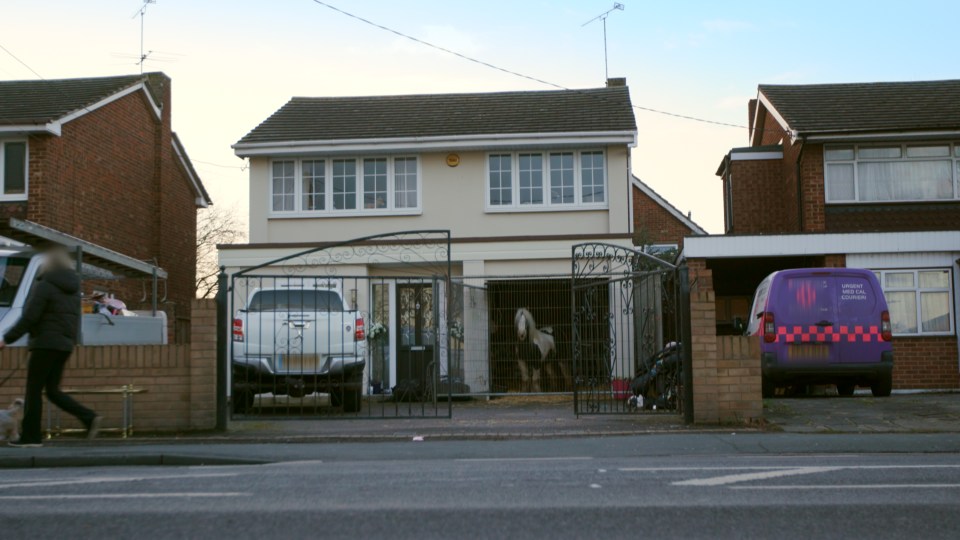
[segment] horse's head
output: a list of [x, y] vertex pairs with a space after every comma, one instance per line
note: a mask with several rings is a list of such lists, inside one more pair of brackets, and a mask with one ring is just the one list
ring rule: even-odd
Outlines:
[[516, 313], [515, 318], [515, 322], [519, 341], [525, 341], [527, 337], [527, 331], [528, 319], [530, 316], [529, 312], [523, 308], [519, 308]]

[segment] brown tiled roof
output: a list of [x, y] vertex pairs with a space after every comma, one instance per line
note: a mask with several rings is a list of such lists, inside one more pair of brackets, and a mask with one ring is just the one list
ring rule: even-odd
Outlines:
[[[0, 81], [0, 125], [42, 124], [61, 118], [69, 113], [82, 109], [155, 74], [89, 78], [6, 81]], [[154, 95], [157, 104], [162, 101]]]
[[636, 131], [636, 126], [627, 86], [577, 90], [502, 92], [498, 93], [411, 95], [358, 97], [327, 97], [319, 98], [295, 97], [240, 140], [237, 144], [286, 141], [320, 141], [331, 140], [436, 136], [577, 132]]
[[800, 85], [759, 85], [759, 92], [766, 97], [791, 128], [802, 134], [824, 132], [879, 132], [947, 129], [960, 129], [960, 80]]

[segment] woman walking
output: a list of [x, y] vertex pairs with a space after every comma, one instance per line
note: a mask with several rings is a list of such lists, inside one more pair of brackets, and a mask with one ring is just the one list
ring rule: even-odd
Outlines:
[[75, 271], [68, 253], [64, 249], [56, 248], [47, 252], [40, 275], [29, 295], [20, 320], [0, 339], [0, 350], [28, 333], [30, 356], [28, 366], [23, 426], [19, 440], [7, 443], [14, 447], [42, 447], [41, 421], [42, 405], [42, 395], [44, 388], [50, 402], [80, 420], [87, 429], [88, 438], [95, 438], [99, 429], [101, 417], [62, 392], [59, 387], [65, 365], [77, 342], [81, 314], [80, 279]]

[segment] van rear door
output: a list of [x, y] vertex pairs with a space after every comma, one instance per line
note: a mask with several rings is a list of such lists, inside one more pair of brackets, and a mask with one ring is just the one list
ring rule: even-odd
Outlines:
[[836, 275], [837, 282], [839, 325], [837, 329], [840, 335], [839, 352], [841, 362], [848, 363], [879, 362], [884, 345], [880, 332], [881, 320], [880, 291], [874, 287], [874, 281], [865, 275], [853, 273]]
[[779, 347], [778, 356], [782, 362], [797, 364], [804, 363], [816, 364], [839, 363], [840, 359], [839, 343], [835, 331], [838, 319], [836, 278], [831, 273], [808, 273], [783, 275], [784, 283], [776, 288], [778, 297], [774, 304]]

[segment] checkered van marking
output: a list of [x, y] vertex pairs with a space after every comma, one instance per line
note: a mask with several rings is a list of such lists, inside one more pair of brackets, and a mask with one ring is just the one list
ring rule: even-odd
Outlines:
[[831, 326], [820, 327], [813, 325], [808, 327], [798, 326], [778, 326], [775, 342], [798, 343], [822, 343], [831, 342], [835, 343], [844, 341], [849, 342], [882, 342], [882, 337], [879, 326], [864, 326], [860, 325], [852, 326], [843, 325], [838, 328]]

